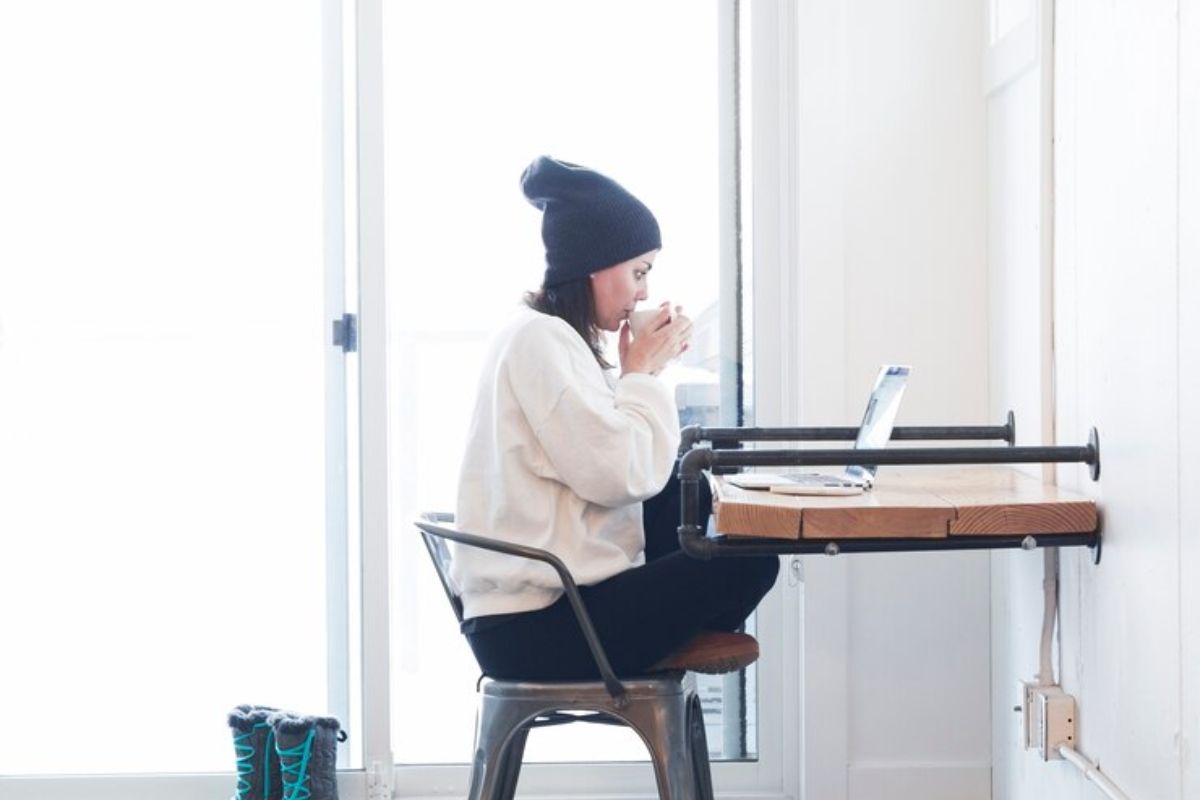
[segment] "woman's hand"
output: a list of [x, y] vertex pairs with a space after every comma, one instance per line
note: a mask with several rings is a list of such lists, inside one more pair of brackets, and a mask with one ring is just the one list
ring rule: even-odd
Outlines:
[[665, 304], [660, 308], [658, 316], [645, 325], [637, 337], [633, 337], [628, 319], [622, 323], [619, 333], [619, 358], [623, 375], [633, 373], [659, 374], [664, 367], [688, 348], [692, 329], [692, 321], [681, 313], [682, 308], [677, 305], [673, 316], [669, 306]]

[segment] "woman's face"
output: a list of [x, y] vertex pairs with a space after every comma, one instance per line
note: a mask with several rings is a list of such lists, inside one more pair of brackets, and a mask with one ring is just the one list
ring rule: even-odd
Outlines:
[[637, 303], [647, 298], [647, 276], [659, 251], [654, 250], [591, 275], [595, 320], [600, 329], [611, 332], [617, 331], [622, 320], [626, 319], [635, 308]]

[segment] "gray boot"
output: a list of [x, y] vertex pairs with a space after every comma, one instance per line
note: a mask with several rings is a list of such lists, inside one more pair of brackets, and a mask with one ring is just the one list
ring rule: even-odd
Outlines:
[[337, 800], [336, 763], [338, 741], [345, 741], [345, 733], [341, 731], [338, 720], [331, 717], [303, 716], [283, 712], [272, 715], [270, 723], [274, 730], [276, 751], [280, 762], [283, 787], [282, 800]]
[[233, 800], [282, 800], [283, 790], [280, 769], [270, 717], [277, 709], [263, 706], [239, 705], [229, 713], [228, 722], [233, 734], [235, 752], [237, 759], [237, 785]]

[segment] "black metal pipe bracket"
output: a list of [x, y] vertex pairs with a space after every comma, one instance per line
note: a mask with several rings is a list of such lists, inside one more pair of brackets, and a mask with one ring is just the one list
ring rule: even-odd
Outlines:
[[[766, 427], [734, 428], [691, 425], [681, 429], [680, 457], [702, 442], [710, 442], [714, 449], [724, 449], [749, 441], [854, 441], [860, 428], [827, 426], [807, 427]], [[984, 426], [901, 426], [893, 428], [890, 441], [919, 440], [929, 441], [940, 440], [992, 440], [1015, 444], [1015, 414], [1009, 410], [1004, 425]]]
[[[707, 536], [698, 523], [699, 505], [699, 482], [705, 470], [718, 472], [740, 467], [764, 466], [783, 467], [861, 465], [927, 465], [1031, 463], [1088, 463], [1092, 480], [1098, 480], [1100, 472], [1099, 436], [1096, 427], [1091, 428], [1086, 446], [1015, 446], [1015, 416], [1009, 411], [1005, 426], [896, 428], [892, 439], [990, 439], [1007, 441], [1008, 447], [944, 447], [873, 449], [779, 449], [765, 450], [719, 449], [717, 445], [739, 444], [745, 441], [828, 441], [854, 438], [854, 428], [688, 428], [688, 450], [681, 449], [678, 472], [681, 485], [681, 515], [678, 533], [682, 549], [695, 557], [707, 559], [717, 555], [758, 555], [768, 552], [826, 552], [831, 544], [835, 553], [892, 550], [956, 549], [1015, 546], [1013, 537], [965, 537], [961, 540], [923, 540], [937, 544], [921, 544], [916, 539], [857, 539], [850, 542], [829, 542], [821, 540], [799, 541], [794, 550], [790, 539], [759, 543], [724, 544]], [[1031, 538], [1035, 546], [1086, 545], [1093, 548], [1096, 563], [1100, 557], [1099, 531], [1089, 536], [1040, 535]], [[710, 441], [712, 446], [697, 446], [700, 441]]]
[[1030, 534], [1023, 536], [976, 535], [941, 538], [903, 538], [889, 537], [810, 539], [774, 539], [770, 540], [743, 538], [723, 542], [707, 539], [708, 544], [692, 539], [681, 543], [689, 554], [695, 557], [708, 558], [713, 555], [730, 556], [751, 556], [797, 554], [822, 554], [830, 556], [855, 553], [996, 549], [1018, 549], [1030, 550], [1043, 547], [1086, 546], [1096, 551], [1101, 544], [1098, 531], [1086, 534]]

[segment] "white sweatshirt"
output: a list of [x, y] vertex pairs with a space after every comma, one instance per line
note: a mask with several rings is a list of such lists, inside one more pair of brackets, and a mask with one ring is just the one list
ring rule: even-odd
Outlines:
[[[630, 374], [615, 380], [611, 372], [601, 369], [587, 344], [564, 320], [522, 306], [497, 333], [486, 356], [459, 481], [456, 520], [458, 529], [550, 551], [563, 560], [579, 585], [591, 585], [645, 562], [641, 501], [658, 493], [668, 481], [680, 439], [677, 413], [668, 388], [653, 375]], [[550, 565], [469, 547], [454, 547], [452, 577], [462, 593], [464, 618], [535, 610], [549, 606], [562, 594], [560, 581]]]

